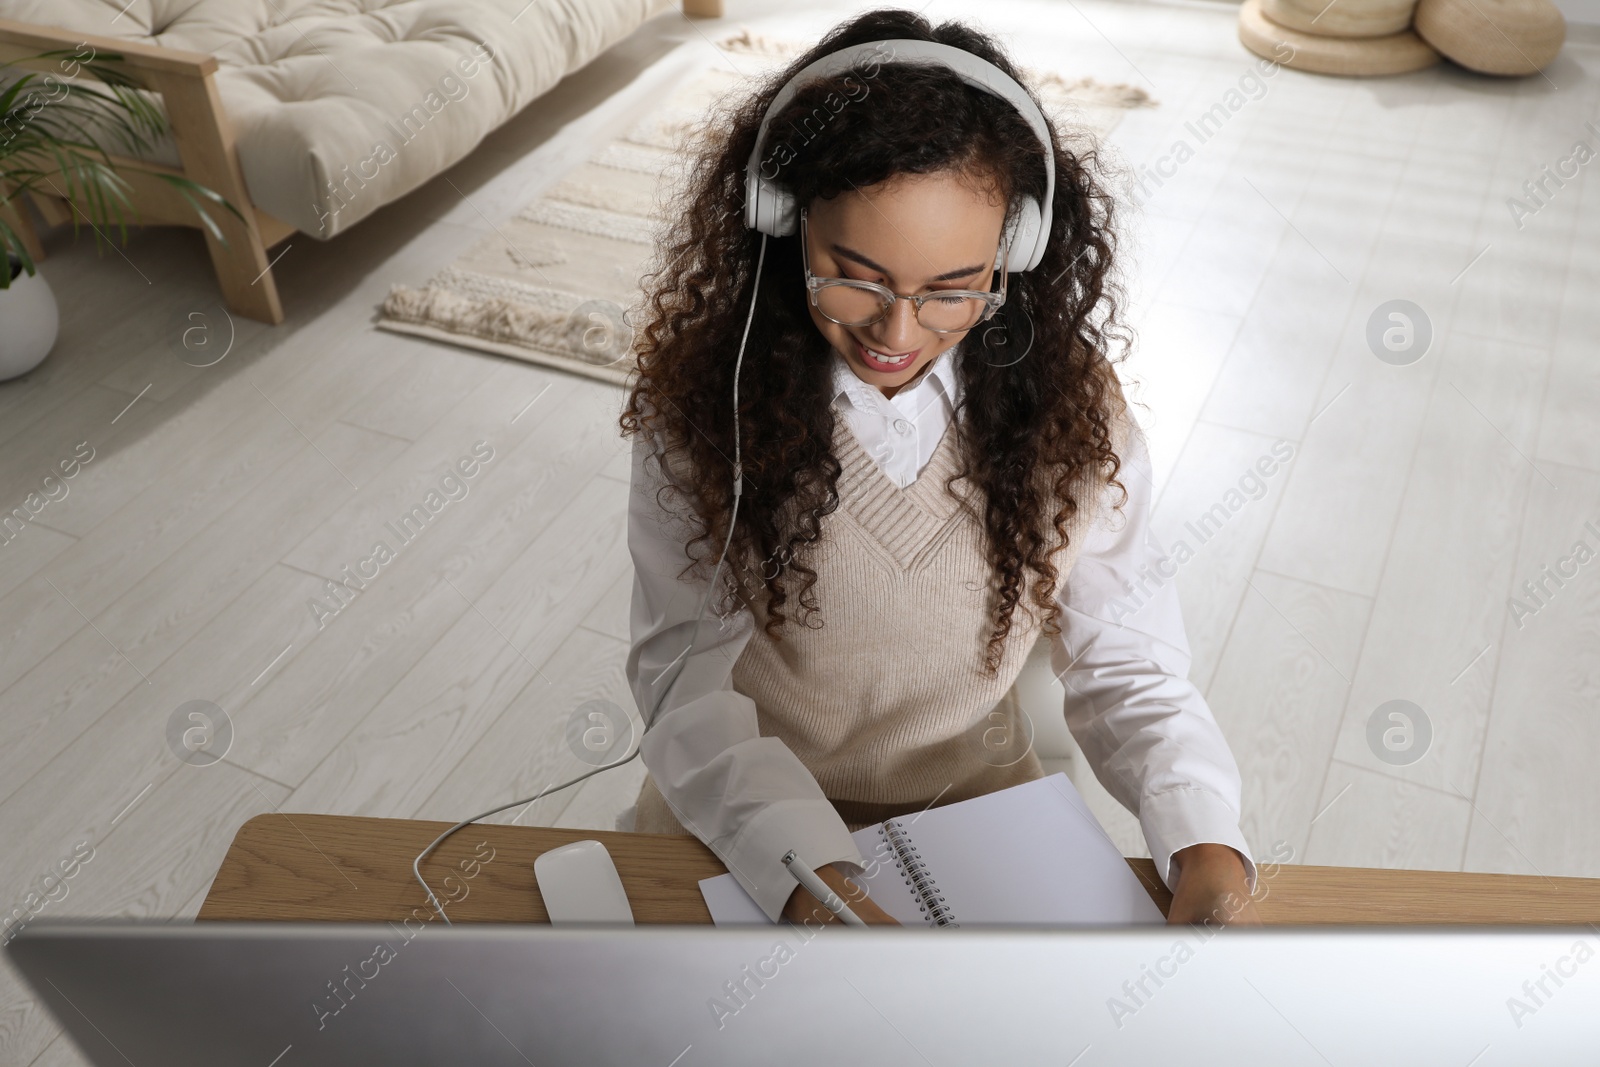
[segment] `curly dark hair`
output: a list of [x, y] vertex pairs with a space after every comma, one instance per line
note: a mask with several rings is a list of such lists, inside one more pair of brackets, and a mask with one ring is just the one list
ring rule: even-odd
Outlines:
[[[1116, 317], [1123, 293], [1112, 273], [1114, 207], [1096, 151], [1080, 136], [1070, 152], [1046, 112], [1054, 144], [1056, 183], [1049, 244], [1036, 268], [1010, 277], [1007, 304], [983, 327], [979, 345], [969, 332], [957, 349], [964, 396], [952, 431], [959, 433], [958, 474], [979, 488], [992, 575], [993, 626], [983, 659], [989, 673], [998, 668], [1019, 602], [1030, 592], [1046, 633], [1059, 633], [1054, 553], [1066, 544], [1087, 476], [1100, 475], [1121, 489], [1111, 425], [1125, 403], [1109, 351], [1131, 337]], [[744, 99], [722, 101], [704, 127], [644, 284], [644, 311], [635, 342], [638, 371], [620, 421], [624, 435], [644, 434], [662, 473], [662, 493], [690, 506], [687, 574], [717, 557], [733, 510], [733, 397], [735, 358], [746, 325], [762, 236], [743, 224], [745, 170], [766, 108], [793, 74], [823, 55], [853, 44], [900, 38], [941, 42], [976, 54], [1022, 83], [1016, 68], [993, 38], [957, 20], [934, 26], [915, 12], [882, 8], [842, 23]], [[823, 538], [823, 519], [838, 508], [841, 465], [832, 453], [830, 347], [809, 316], [797, 236], [769, 238], [747, 350], [761, 355], [744, 366], [738, 391], [743, 490], [729, 551], [731, 579], [721, 604], [762, 604], [767, 634], [779, 640], [790, 596], [798, 600], [802, 625], [821, 624], [806, 550]], [[1043, 201], [1046, 176], [1036, 136], [1011, 104], [963, 82], [946, 67], [891, 61], [806, 84], [771, 124], [775, 130], [833, 110], [823, 128], [784, 164], [779, 175], [801, 207], [901, 175], [943, 172], [984, 179], [1004, 196], [1010, 219], [1025, 194]], [[826, 109], [824, 98], [856, 97], [867, 84], [872, 104]]]

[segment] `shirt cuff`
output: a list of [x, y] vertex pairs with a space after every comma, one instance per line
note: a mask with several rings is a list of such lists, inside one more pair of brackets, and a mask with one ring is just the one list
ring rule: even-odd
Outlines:
[[1141, 802], [1139, 820], [1158, 873], [1169, 889], [1175, 890], [1177, 878], [1172, 862], [1173, 853], [1198, 843], [1218, 843], [1226, 845], [1238, 852], [1244, 864], [1249, 889], [1253, 894], [1256, 884], [1256, 866], [1238, 824], [1238, 814], [1220, 795], [1203, 789], [1178, 788], [1145, 797]]
[[850, 863], [861, 869], [865, 866], [859, 850], [835, 808], [827, 800], [800, 799], [774, 802], [749, 819], [725, 850], [715, 850], [734, 877], [773, 923], [780, 919], [783, 907], [799, 884], [780, 858], [793, 848], [812, 869], [831, 863]]

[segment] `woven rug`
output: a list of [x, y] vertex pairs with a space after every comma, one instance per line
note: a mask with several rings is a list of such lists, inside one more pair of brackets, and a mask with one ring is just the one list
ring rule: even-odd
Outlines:
[[[384, 302], [377, 326], [554, 367], [622, 386], [633, 368], [631, 321], [643, 302], [639, 285], [663, 219], [659, 209], [685, 174], [685, 149], [717, 99], [747, 89], [751, 80], [808, 48], [808, 43], [778, 40], [740, 30], [715, 43], [727, 55], [720, 64], [709, 51], [704, 64], [687, 72], [676, 88], [620, 139], [607, 145], [418, 288], [394, 285]], [[1130, 108], [1155, 106], [1143, 89], [1023, 68], [1058, 127], [1072, 137], [1102, 139]]]

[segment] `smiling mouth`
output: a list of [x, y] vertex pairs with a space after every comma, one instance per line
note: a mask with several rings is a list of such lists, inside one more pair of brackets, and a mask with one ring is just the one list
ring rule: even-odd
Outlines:
[[867, 347], [855, 338], [858, 354], [865, 365], [871, 369], [884, 372], [894, 372], [909, 366], [915, 359], [921, 349], [895, 355], [879, 353]]

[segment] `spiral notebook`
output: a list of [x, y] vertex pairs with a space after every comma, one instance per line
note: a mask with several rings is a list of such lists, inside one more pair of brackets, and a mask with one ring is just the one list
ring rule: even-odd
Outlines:
[[[1065, 774], [1057, 773], [1004, 790], [890, 819], [852, 834], [868, 866], [863, 881], [872, 900], [903, 924], [948, 927], [967, 925], [1115, 925], [1165, 922], [1161, 912]], [[716, 924], [768, 924], [766, 916], [730, 873], [698, 883]]]

